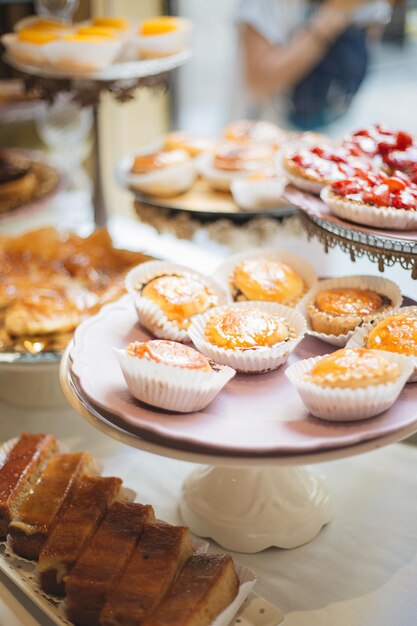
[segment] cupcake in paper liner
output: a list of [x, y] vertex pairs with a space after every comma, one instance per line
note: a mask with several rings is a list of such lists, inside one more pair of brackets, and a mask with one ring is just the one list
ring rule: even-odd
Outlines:
[[370, 418], [382, 413], [391, 407], [399, 396], [413, 369], [413, 364], [409, 358], [402, 355], [373, 350], [344, 348], [328, 355], [315, 357], [297, 362], [286, 369], [286, 375], [297, 391], [306, 409], [314, 416], [329, 421], [352, 421]]
[[161, 340], [155, 340], [146, 342], [135, 342], [128, 345], [124, 350], [114, 349], [117, 358], [132, 396], [149, 405], [166, 410], [185, 413], [199, 411], [203, 409], [208, 405], [235, 374], [233, 368], [221, 366], [211, 362], [204, 356], [189, 346], [171, 341]]
[[187, 46], [192, 28], [192, 24], [190, 20], [181, 17], [165, 16], [159, 16], [142, 21], [138, 27], [136, 35], [132, 38], [138, 54], [139, 58], [159, 58], [172, 55], [180, 52]]
[[352, 336], [348, 342], [347, 347], [356, 348], [366, 348], [376, 350], [381, 350], [403, 355], [409, 357], [414, 366], [414, 369], [410, 376], [409, 382], [417, 382], [417, 306], [401, 307], [401, 308], [383, 313], [380, 315], [371, 323], [358, 329]]
[[287, 251], [274, 248], [259, 248], [235, 255], [223, 263], [216, 272], [215, 278], [230, 294], [234, 301], [258, 301], [273, 302], [292, 307], [297, 305], [300, 300], [317, 282], [316, 270], [300, 257]]
[[179, 341], [189, 341], [188, 330], [192, 319], [195, 315], [204, 313], [211, 308], [224, 304], [228, 301], [227, 295], [213, 279], [185, 266], [168, 262], [150, 261], [133, 268], [126, 277], [126, 290], [132, 294], [140, 323], [148, 330], [158, 338]]
[[372, 276], [348, 276], [324, 280], [317, 283], [299, 303], [296, 307], [306, 319], [308, 328], [307, 333], [322, 340], [339, 347], [345, 346], [349, 339], [358, 327], [371, 321], [382, 313], [401, 306], [402, 300], [401, 292], [395, 283], [384, 278]]
[[40, 66], [49, 64], [45, 51], [47, 45], [58, 40], [58, 36], [54, 32], [30, 31], [24, 30], [17, 33], [7, 33], [1, 37], [1, 42], [5, 48], [8, 56], [16, 61], [24, 64]]
[[194, 318], [189, 330], [189, 335], [198, 350], [217, 363], [229, 366], [242, 373], [260, 373], [274, 370], [284, 363], [303, 338], [306, 330], [306, 321], [299, 312], [282, 305], [264, 302], [241, 302], [216, 308]]
[[54, 41], [46, 45], [44, 52], [48, 62], [51, 66], [57, 69], [66, 71], [85, 72], [101, 70], [107, 67], [114, 62], [122, 47], [122, 40], [116, 37], [112, 37], [92, 35], [75, 34], [64, 36], [61, 40]]
[[417, 228], [417, 185], [411, 182], [405, 174], [396, 171], [391, 177], [382, 171], [374, 174], [365, 174], [336, 181], [322, 190], [321, 197], [332, 213], [341, 218], [360, 224], [374, 227], [401, 230], [408, 230]]

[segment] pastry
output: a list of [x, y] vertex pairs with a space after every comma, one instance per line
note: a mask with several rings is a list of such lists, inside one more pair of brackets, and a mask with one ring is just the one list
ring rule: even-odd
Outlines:
[[396, 131], [382, 124], [376, 124], [365, 128], [361, 129], [346, 137], [343, 141], [342, 145], [348, 149], [356, 151], [368, 157], [375, 157], [379, 155], [384, 155], [393, 149], [404, 150], [412, 143], [412, 137], [407, 133], [403, 131]]
[[234, 370], [228, 367], [222, 367], [212, 363], [204, 356], [191, 347], [172, 341], [158, 340], [143, 342], [136, 342], [129, 344], [125, 350], [114, 350], [129, 389], [133, 396], [149, 405], [168, 410], [180, 412], [192, 412], [201, 410], [207, 406], [234, 375]]
[[81, 477], [76, 483], [69, 503], [53, 528], [39, 555], [38, 570], [41, 588], [48, 594], [65, 595], [64, 579], [70, 572], [84, 548], [90, 541], [110, 505], [121, 496], [122, 482], [120, 478], [89, 476]]
[[229, 123], [224, 130], [224, 138], [228, 141], [242, 143], [259, 143], [271, 145], [274, 149], [278, 149], [286, 139], [286, 133], [271, 122], [263, 120], [239, 120]]
[[212, 315], [206, 325], [205, 333], [208, 341], [214, 345], [223, 348], [244, 350], [248, 349], [269, 348], [288, 340], [294, 336], [294, 332], [290, 329], [284, 320], [266, 311], [257, 309], [255, 304], [253, 307], [240, 309], [229, 308], [216, 315]]
[[188, 19], [170, 16], [160, 16], [142, 21], [138, 28], [137, 43], [140, 56], [144, 58], [155, 58], [173, 55], [182, 51], [186, 45], [191, 27], [191, 23]]
[[393, 305], [392, 301], [386, 296], [369, 289], [340, 286], [319, 291], [307, 305], [307, 311], [312, 329], [317, 332], [336, 336], [346, 334], [362, 324], [371, 321], [377, 315]]
[[57, 69], [67, 71], [86, 72], [102, 70], [114, 62], [121, 50], [123, 43], [122, 39], [114, 33], [98, 34], [96, 30], [94, 34], [85, 34], [75, 33], [69, 34], [55, 41], [50, 42], [44, 48], [44, 54], [50, 66]]
[[302, 277], [291, 266], [284, 262], [276, 259], [257, 257], [249, 257], [236, 264], [229, 276], [229, 284], [234, 300], [239, 301], [247, 300], [276, 302], [291, 306], [295, 305], [306, 291], [306, 285]]
[[153, 152], [136, 154], [127, 171], [122, 168], [120, 174], [123, 185], [145, 194], [166, 197], [170, 197], [183, 193], [189, 189], [197, 176], [197, 172], [194, 160], [186, 149], [181, 148], [170, 150], [166, 148]]
[[83, 551], [71, 572], [65, 579], [65, 587], [68, 619], [79, 626], [101, 626], [100, 614], [108, 596], [115, 587], [131, 556], [139, 540], [145, 524], [151, 523], [155, 520], [152, 506], [135, 503], [121, 502], [115, 502], [109, 509], [95, 534]]
[[167, 149], [151, 153], [139, 154], [135, 156], [131, 171], [132, 174], [146, 174], [158, 170], [175, 166], [188, 161], [190, 157], [187, 151], [182, 149], [171, 150]]
[[384, 228], [405, 229], [414, 229], [417, 225], [417, 187], [404, 173], [396, 172], [391, 177], [383, 172], [372, 174], [363, 174], [334, 182], [322, 191], [321, 196], [331, 212], [340, 217], [361, 224]]
[[102, 16], [93, 18], [92, 17], [91, 24], [94, 27], [101, 27], [124, 31], [128, 30], [130, 26], [129, 22], [126, 18], [122, 17], [108, 16]]
[[0, 470], [0, 541], [5, 539], [11, 519], [17, 516], [20, 505], [24, 500], [33, 486], [37, 481], [44, 467], [53, 454], [57, 452], [58, 448], [56, 439], [51, 435], [34, 435], [25, 433], [21, 435], [9, 453]]
[[173, 131], [164, 136], [164, 149], [170, 151], [175, 150], [185, 150], [191, 157], [195, 157], [213, 148], [213, 141], [209, 139], [193, 135], [191, 132], [183, 131]]
[[333, 148], [329, 146], [315, 146], [308, 148], [302, 148], [295, 152], [284, 154], [282, 162], [285, 173], [292, 184], [300, 189], [314, 193], [319, 193], [327, 185], [334, 181], [354, 176], [359, 173], [370, 171], [372, 166], [368, 161], [353, 154], [345, 148]]
[[238, 593], [239, 581], [232, 559], [229, 555], [201, 554], [194, 554], [185, 564], [175, 581], [158, 607], [149, 618], [142, 622], [142, 626], [209, 626], [224, 609], [232, 603]]
[[356, 389], [373, 385], [380, 385], [393, 382], [400, 377], [400, 369], [398, 365], [389, 361], [381, 354], [372, 350], [344, 348], [322, 358], [315, 363], [309, 372], [305, 375], [305, 379], [315, 384], [323, 387]]
[[9, 530], [12, 548], [20, 556], [30, 559], [38, 559], [39, 554], [47, 539], [54, 525], [70, 499], [77, 480], [84, 473], [95, 474], [97, 470], [94, 461], [88, 453], [57, 454], [49, 461], [41, 475], [40, 479], [33, 488], [28, 496], [21, 505], [9, 525]]
[[417, 357], [417, 315], [409, 313], [399, 313], [387, 317], [372, 327], [367, 334], [366, 347], [375, 350], [384, 350], [401, 354]]
[[13, 197], [13, 201], [22, 204], [32, 196], [36, 185], [36, 179], [30, 160], [14, 155], [10, 152], [0, 150], [0, 214], [2, 210], [2, 202], [7, 209], [9, 200]]
[[139, 542], [119, 580], [110, 594], [102, 611], [100, 619], [101, 626], [135, 626], [143, 622], [159, 604], [184, 563], [192, 555], [192, 546], [189, 534], [188, 528], [163, 524], [149, 524], [145, 527]]

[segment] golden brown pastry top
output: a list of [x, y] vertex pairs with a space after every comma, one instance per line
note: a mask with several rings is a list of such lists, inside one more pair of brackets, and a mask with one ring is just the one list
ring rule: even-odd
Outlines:
[[284, 304], [292, 304], [299, 300], [302, 296], [305, 290], [305, 284], [303, 278], [287, 264], [277, 260], [263, 258], [245, 259], [235, 267], [232, 277], [232, 281], [238, 290], [244, 295], [246, 299], [253, 301], [265, 301], [276, 302]]
[[22, 42], [31, 44], [36, 45], [43, 45], [50, 42], [54, 41], [58, 39], [58, 37], [53, 30], [45, 30], [45, 31], [33, 29], [26, 29], [28, 30], [23, 30], [18, 33], [18, 40]]
[[91, 24], [96, 27], [101, 27], [114, 29], [119, 30], [126, 30], [129, 28], [129, 24], [128, 20], [122, 17], [106, 16], [97, 17], [93, 18]]
[[224, 136], [228, 141], [248, 143], [249, 142], [259, 142], [272, 144], [275, 147], [279, 147], [283, 140], [284, 136], [284, 132], [271, 122], [263, 120], [238, 120], [227, 125], [224, 131]]
[[265, 311], [254, 308], [230, 308], [222, 313], [212, 316], [206, 324], [205, 335], [209, 342], [222, 348], [229, 349], [252, 349], [262, 347], [272, 347], [290, 338], [290, 330], [285, 322], [277, 316]]
[[167, 365], [171, 365], [183, 368], [208, 372], [212, 371], [209, 361], [205, 356], [188, 346], [174, 341], [164, 340], [153, 340], [145, 342], [134, 342], [129, 344], [126, 349], [128, 355], [150, 360]]
[[399, 375], [399, 368], [397, 364], [391, 363], [381, 354], [362, 348], [358, 349], [344, 348], [324, 357], [314, 364], [307, 376], [311, 382], [326, 387], [358, 388], [390, 382], [397, 379]]
[[315, 300], [315, 305], [318, 310], [333, 316], [368, 315], [376, 312], [383, 306], [384, 302], [382, 297], [374, 291], [347, 287], [341, 287], [324, 290], [317, 294]]
[[382, 350], [399, 353], [411, 356], [417, 356], [417, 316], [406, 314], [389, 316], [374, 326], [368, 336], [366, 347], [371, 349]]
[[143, 174], [182, 164], [191, 158], [186, 150], [179, 149], [177, 150], [161, 150], [150, 153], [137, 155], [134, 160], [133, 165], [131, 169], [131, 173], [136, 174]]
[[227, 143], [219, 145], [214, 154], [213, 164], [216, 168], [229, 171], [248, 171], [248, 172], [270, 168], [273, 163], [273, 159], [274, 155], [271, 147], [267, 145], [255, 144], [242, 145], [234, 143]]
[[150, 281], [142, 288], [141, 295], [151, 300], [157, 304], [169, 320], [185, 328], [189, 327], [191, 317], [199, 313], [203, 313], [210, 308], [218, 304], [218, 298], [212, 291], [204, 281], [190, 275], [173, 275], [158, 276]]
[[164, 150], [175, 150], [179, 149], [187, 151], [189, 155], [193, 157], [211, 149], [213, 144], [212, 140], [194, 135], [190, 132], [186, 131], [176, 131], [166, 134], [164, 141]]

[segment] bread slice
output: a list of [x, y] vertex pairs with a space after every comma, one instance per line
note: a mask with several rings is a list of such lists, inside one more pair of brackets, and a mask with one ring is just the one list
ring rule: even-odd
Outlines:
[[38, 559], [39, 554], [60, 514], [70, 499], [76, 481], [84, 473], [94, 474], [98, 471], [95, 462], [87, 452], [55, 455], [48, 463], [41, 476], [39, 481], [21, 505], [17, 514], [12, 520], [9, 526], [11, 545], [16, 554], [29, 559]]
[[101, 613], [100, 622], [102, 626], [138, 626], [156, 607], [162, 599], [182, 565], [192, 555], [192, 546], [189, 534], [188, 528], [161, 524], [152, 524], [145, 527], [141, 539], [119, 581], [111, 593]]
[[238, 593], [239, 581], [232, 558], [228, 555], [204, 554], [194, 554], [185, 564], [178, 576], [159, 606], [140, 626], [207, 626], [212, 623], [219, 614], [232, 603]]
[[38, 479], [42, 470], [51, 456], [58, 451], [58, 445], [56, 439], [52, 435], [23, 433], [11, 450], [0, 470], [0, 540], [4, 540], [7, 534], [10, 521], [17, 513], [22, 502], [31, 488]]
[[41, 551], [37, 568], [38, 570], [41, 588], [49, 594], [64, 595], [65, 591], [63, 579], [70, 572], [83, 548], [91, 538], [110, 505], [121, 495], [122, 482], [120, 478], [89, 476], [85, 475], [80, 478], [74, 488], [71, 500], [56, 523]]
[[66, 602], [68, 619], [79, 626], [100, 626], [99, 617], [108, 595], [116, 584], [138, 542], [145, 524], [154, 521], [154, 513], [151, 506], [127, 502], [115, 502], [109, 509], [93, 537], [80, 556], [70, 574], [64, 579], [67, 598]]

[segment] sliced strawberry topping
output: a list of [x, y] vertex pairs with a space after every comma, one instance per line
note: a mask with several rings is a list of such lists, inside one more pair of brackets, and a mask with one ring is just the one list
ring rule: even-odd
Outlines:
[[331, 190], [336, 194], [357, 201], [361, 201], [365, 203], [380, 207], [390, 207], [407, 210], [417, 210], [417, 184], [414, 184], [403, 172], [395, 172], [393, 176], [389, 176], [383, 172], [377, 173], [361, 174], [352, 178], [348, 178], [334, 182], [331, 186]]

